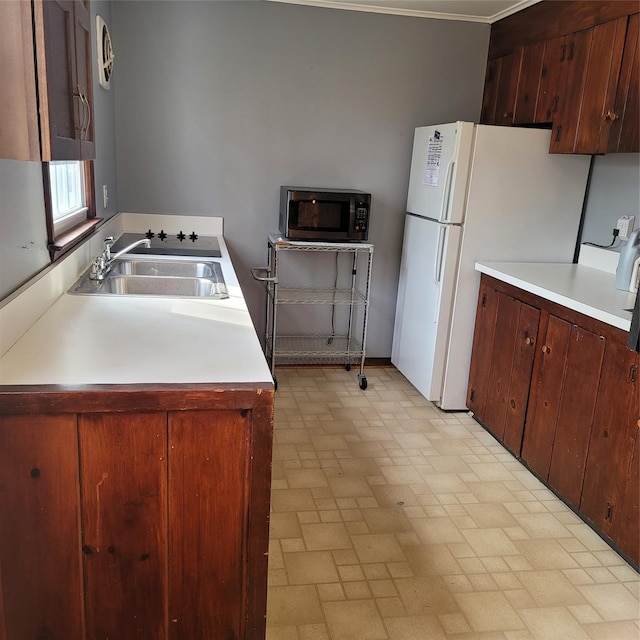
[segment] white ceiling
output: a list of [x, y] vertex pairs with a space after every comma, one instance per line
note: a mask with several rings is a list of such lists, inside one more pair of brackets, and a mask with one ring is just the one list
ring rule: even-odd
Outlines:
[[361, 11], [420, 17], [488, 23], [492, 23], [540, 1], [541, 0], [269, 0], [271, 1]]

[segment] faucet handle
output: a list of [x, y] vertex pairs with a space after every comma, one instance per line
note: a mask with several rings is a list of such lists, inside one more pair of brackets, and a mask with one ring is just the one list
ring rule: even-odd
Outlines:
[[107, 236], [104, 240], [104, 258], [108, 261], [111, 257], [110, 249], [114, 244], [115, 242], [113, 236]]

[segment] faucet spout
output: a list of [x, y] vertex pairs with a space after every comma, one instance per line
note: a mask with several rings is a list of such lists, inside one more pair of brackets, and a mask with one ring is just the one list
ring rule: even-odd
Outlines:
[[89, 275], [90, 280], [103, 281], [111, 268], [111, 266], [116, 259], [129, 252], [136, 247], [142, 245], [150, 247], [150, 240], [146, 238], [138, 240], [119, 251], [115, 254], [111, 256], [110, 249], [113, 243], [113, 238], [109, 237], [105, 241], [103, 252], [93, 261]]
[[133, 243], [119, 251], [108, 259], [107, 263], [110, 267], [114, 260], [127, 253], [138, 246], [143, 245], [149, 249], [151, 243], [149, 239], [145, 238]]

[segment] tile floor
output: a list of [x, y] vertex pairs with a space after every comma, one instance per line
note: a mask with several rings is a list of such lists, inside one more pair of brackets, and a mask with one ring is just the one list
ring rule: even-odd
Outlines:
[[355, 373], [339, 368], [278, 368], [273, 475], [267, 640], [639, 640], [639, 576], [586, 525], [465, 413], [443, 413], [422, 398], [394, 367], [366, 368], [368, 390], [360, 391]]

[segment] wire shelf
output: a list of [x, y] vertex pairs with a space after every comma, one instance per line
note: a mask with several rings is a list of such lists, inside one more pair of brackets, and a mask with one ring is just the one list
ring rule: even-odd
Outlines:
[[[366, 304], [367, 300], [362, 292], [356, 291], [352, 294], [352, 289], [328, 289], [306, 288], [288, 288], [280, 286], [277, 291], [277, 304], [326, 304], [357, 305]], [[272, 295], [271, 290], [268, 294]]]

